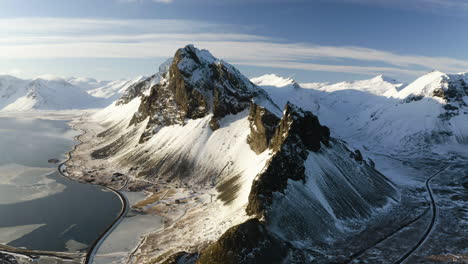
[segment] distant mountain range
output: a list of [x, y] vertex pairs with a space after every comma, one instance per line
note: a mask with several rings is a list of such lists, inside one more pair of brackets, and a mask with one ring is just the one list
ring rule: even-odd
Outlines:
[[413, 154], [421, 153], [421, 150], [429, 148], [437, 152], [440, 147], [447, 149], [468, 144], [468, 73], [452, 74], [447, 74], [437, 71], [433, 71], [408, 84], [401, 83], [385, 76], [378, 76], [368, 80], [327, 84], [319, 83], [299, 84], [292, 80], [272, 75], [268, 75], [252, 79], [254, 83], [261, 85], [278, 105], [283, 105], [288, 101], [317, 114], [326, 125], [332, 128], [334, 135], [363, 148], [381, 149], [387, 151], [395, 150], [399, 152], [406, 151]]
[[144, 77], [139, 77], [134, 80], [106, 81], [98, 81], [94, 79], [86, 78], [62, 78], [50, 76], [44, 76], [31, 80], [25, 80], [6, 75], [0, 75], [0, 111], [20, 111], [43, 110], [58, 110], [79, 109], [102, 108], [110, 104], [121, 96], [120, 95], [130, 86]]

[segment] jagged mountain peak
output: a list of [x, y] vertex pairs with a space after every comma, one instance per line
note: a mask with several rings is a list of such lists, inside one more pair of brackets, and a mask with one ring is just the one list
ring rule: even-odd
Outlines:
[[[197, 49], [192, 45], [187, 45], [187, 46], [178, 50], [173, 59], [173, 63], [169, 70], [170, 78], [178, 74], [176, 71], [180, 72], [185, 79], [185, 81], [191, 83], [198, 91], [207, 90], [212, 90], [218, 88], [223, 87], [225, 91], [241, 95], [244, 93], [258, 93], [259, 91], [258, 87], [253, 84], [234, 67], [228, 63], [214, 57], [209, 51]], [[228, 81], [224, 83], [219, 83], [217, 87], [203, 85], [203, 82], [211, 81], [207, 79], [222, 81]]]
[[195, 48], [194, 44], [190, 44], [185, 47], [178, 49], [174, 56], [174, 60], [177, 63], [180, 70], [187, 73], [193, 70], [196, 65], [199, 64], [208, 65], [218, 61], [211, 53], [207, 50], [202, 49], [202, 50]]
[[266, 93], [251, 82], [233, 66], [216, 58], [208, 50], [198, 50], [192, 44], [178, 50], [172, 59], [168, 61], [160, 67], [160, 72], [149, 78], [130, 87], [129, 92], [131, 96], [125, 95], [119, 100], [118, 104], [125, 104], [137, 97], [142, 97], [138, 111], [133, 117], [130, 124], [140, 123], [150, 117], [146, 131], [141, 140], [146, 140], [164, 126], [178, 124], [184, 124], [186, 119], [194, 119], [203, 117], [212, 114], [210, 126], [214, 131], [219, 127], [218, 120], [230, 114], [236, 114], [248, 108], [254, 98], [261, 98], [257, 101], [270, 101], [270, 105], [274, 105]]

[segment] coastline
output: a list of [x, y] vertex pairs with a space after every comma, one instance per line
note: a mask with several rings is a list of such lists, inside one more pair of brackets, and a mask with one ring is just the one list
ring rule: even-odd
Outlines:
[[[92, 262], [94, 255], [104, 240], [118, 225], [124, 218], [129, 209], [129, 203], [125, 195], [114, 189], [108, 186], [100, 185], [104, 189], [115, 194], [120, 200], [122, 206], [118, 217], [93, 241], [86, 253], [84, 252], [70, 252], [46, 251], [17, 248], [1, 244], [0, 245], [0, 254], [11, 255], [17, 258], [28, 259], [34, 259], [38, 257], [44, 257], [44, 262], [53, 261], [63, 261], [77, 263], [83, 263], [87, 264]], [[75, 144], [71, 150], [65, 153], [66, 159], [60, 162], [56, 169], [63, 178], [85, 184], [87, 183], [72, 177], [66, 171], [66, 163], [73, 158], [72, 154], [83, 141], [79, 138], [87, 133], [84, 129], [76, 129], [75, 125], [70, 125], [79, 118], [81, 120], [86, 113], [79, 117], [75, 115], [71, 117], [67, 123], [72, 130], [83, 132], [75, 137], [71, 140], [79, 142]], [[49, 117], [52, 119], [66, 120], [67, 114]], [[37, 113], [33, 113], [27, 118], [42, 118], [42, 115], [37, 116]], [[6, 116], [16, 116], [9, 112]]]
[[[125, 216], [132, 212], [143, 213], [144, 215], [153, 216], [159, 218], [161, 226], [159, 228], [156, 221], [150, 226], [145, 226], [148, 230], [134, 237], [135, 243], [128, 252], [117, 251], [117, 253], [129, 254], [123, 258], [127, 261], [132, 255], [134, 251], [138, 249], [148, 234], [162, 231], [168, 227], [167, 223], [173, 223], [173, 219], [153, 212], [148, 212], [141, 206], [146, 200], [154, 195], [157, 184], [136, 178], [132, 171], [128, 171], [124, 168], [111, 167], [107, 166], [107, 161], [97, 160], [91, 159], [90, 150], [94, 149], [96, 143], [102, 143], [97, 140], [93, 140], [98, 133], [102, 132], [103, 127], [86, 119], [89, 115], [74, 118], [69, 124], [74, 130], [83, 132], [74, 139], [79, 142], [72, 150], [67, 153], [68, 157], [60, 166], [60, 171], [62, 176], [78, 182], [101, 186], [105, 189], [119, 196], [123, 205], [122, 210], [119, 215], [109, 226], [93, 243], [86, 255], [85, 264], [92, 263], [96, 257], [101, 256], [100, 249], [110, 235], [116, 232], [120, 232], [118, 228], [122, 222], [126, 225], [130, 222], [125, 221]], [[138, 193], [146, 192], [144, 196], [134, 201], [131, 196], [127, 198], [126, 191]], [[111, 181], [110, 176], [117, 172], [123, 172], [124, 177], [120, 178], [117, 182]], [[96, 177], [92, 180], [88, 177], [91, 170], [96, 173]], [[162, 201], [164, 197], [158, 198]], [[174, 217], [178, 217], [177, 213]], [[137, 190], [134, 189], [135, 185]]]
[[[122, 206], [121, 210], [118, 216], [91, 245], [87, 252], [84, 263], [87, 264], [91, 264], [96, 253], [100, 246], [103, 242], [118, 225], [123, 219], [126, 215], [129, 209], [129, 204], [128, 200], [125, 195], [120, 192], [120, 191], [104, 185], [99, 185], [103, 188], [113, 193], [118, 196], [121, 202]], [[82, 136], [86, 134], [86, 130], [76, 128], [75, 125], [71, 125], [72, 130], [80, 130], [82, 133], [79, 135], [75, 136], [74, 140], [80, 142], [74, 146], [73, 149], [67, 152], [67, 159], [59, 164], [58, 169], [59, 173], [65, 178], [83, 183], [76, 179], [65, 174], [65, 173], [69, 174], [62, 168], [66, 167], [66, 163], [72, 159], [72, 154], [80, 145], [84, 143], [80, 138]], [[83, 115], [80, 117], [80, 121], [82, 121]], [[70, 123], [74, 122], [76, 120], [71, 120]]]

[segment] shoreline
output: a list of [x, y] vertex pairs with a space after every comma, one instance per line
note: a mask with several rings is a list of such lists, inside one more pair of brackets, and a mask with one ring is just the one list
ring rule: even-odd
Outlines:
[[[129, 208], [129, 204], [128, 200], [124, 194], [120, 193], [120, 191], [104, 185], [98, 185], [103, 188], [115, 194], [120, 199], [122, 206], [121, 210], [119, 214], [115, 220], [97, 237], [91, 245], [86, 254], [84, 264], [91, 264], [95, 254], [101, 245], [104, 241], [112, 232], [124, 218], [128, 212]], [[76, 181], [85, 184], [91, 184], [89, 183], [83, 182], [76, 179], [65, 174], [64, 170], [61, 169], [66, 167], [66, 163], [72, 159], [72, 154], [80, 145], [84, 143], [80, 138], [88, 132], [81, 128], [77, 129], [75, 126], [77, 125], [71, 125], [72, 130], [80, 130], [82, 133], [79, 135], [75, 136], [74, 140], [80, 142], [74, 146], [73, 149], [67, 152], [67, 159], [60, 163], [58, 167], [59, 173], [64, 177], [70, 180]], [[82, 121], [83, 116], [79, 117], [79, 121]], [[68, 123], [70, 123], [76, 120], [72, 120]]]
[[[0, 244], [0, 253], [9, 254], [14, 254], [29, 258], [33, 258], [36, 256], [41, 256], [61, 259], [66, 260], [79, 260], [80, 263], [91, 264], [95, 254], [103, 242], [125, 217], [129, 209], [129, 204], [128, 200], [124, 194], [120, 193], [120, 191], [104, 185], [98, 185], [103, 188], [115, 194], [120, 200], [122, 207], [120, 212], [116, 219], [95, 239], [86, 252], [69, 252], [49, 251], [45, 251], [29, 249], [23, 249]], [[76, 121], [78, 117], [73, 117], [67, 123], [72, 130], [83, 132], [71, 139], [79, 143], [75, 144], [71, 150], [65, 153], [66, 159], [60, 162], [56, 169], [63, 178], [84, 184], [91, 184], [79, 180], [75, 178], [68, 176], [68, 172], [65, 171], [66, 163], [72, 159], [72, 153], [84, 142], [79, 138], [87, 133], [84, 129], [76, 129], [75, 125], [71, 125], [71, 123]], [[79, 118], [80, 122], [83, 116], [82, 114]]]

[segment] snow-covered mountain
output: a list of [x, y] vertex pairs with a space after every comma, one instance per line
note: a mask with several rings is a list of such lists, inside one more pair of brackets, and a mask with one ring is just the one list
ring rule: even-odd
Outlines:
[[[308, 248], [317, 243], [328, 243], [356, 228], [355, 223], [365, 224], [375, 216], [383, 213], [382, 208], [397, 202], [399, 195], [393, 184], [364, 158], [358, 150], [353, 150], [340, 140], [330, 137], [330, 131], [312, 112], [301, 109], [303, 101], [299, 106], [278, 100], [279, 94], [270, 97], [266, 91], [250, 81], [231, 65], [214, 57], [207, 50], [199, 50], [190, 45], [177, 51], [174, 57], [160, 67], [160, 72], [131, 86], [118, 101], [95, 115], [93, 119], [108, 128], [99, 135], [99, 142], [91, 154], [94, 159], [102, 159], [129, 172], [136, 166], [140, 169], [137, 176], [154, 183], [161, 181], [168, 183], [187, 186], [216, 195], [213, 202], [189, 211], [179, 220], [184, 226], [169, 227], [159, 234], [151, 246], [142, 246], [137, 252], [146, 260], [169, 257], [168, 252], [187, 251], [199, 253], [197, 263], [239, 263], [239, 259], [251, 258], [253, 263], [266, 263], [273, 258], [276, 264], [293, 256], [308, 259]], [[284, 80], [273, 83], [287, 89], [302, 89], [293, 81]], [[174, 231], [179, 238], [174, 240]]]
[[105, 106], [102, 99], [91, 96], [81, 89], [60, 78], [38, 78], [31, 81], [27, 80], [22, 80], [8, 76], [0, 76], [0, 110], [5, 111], [17, 111], [40, 110], [55, 110], [78, 109], [97, 108]]
[[64, 78], [51, 75], [44, 75], [32, 80], [24, 80], [3, 74], [0, 78], [0, 111], [17, 111], [40, 110], [55, 110], [78, 109], [103, 108], [111, 104], [116, 100], [133, 85], [145, 79], [145, 77], [138, 77], [132, 80], [101, 81], [90, 78], [78, 78], [72, 77], [68, 78]]
[[7, 106], [13, 103], [18, 99], [23, 96], [24, 96], [27, 91], [26, 89], [27, 81], [10, 76], [6, 75], [0, 75], [0, 110]]
[[431, 149], [435, 152], [441, 146], [451, 146], [467, 145], [468, 129], [466, 73], [450, 75], [435, 71], [427, 74], [407, 85], [383, 76], [378, 76], [369, 80], [320, 85], [313, 85], [312, 89], [306, 88], [296, 85], [277, 86], [277, 83], [285, 79], [278, 76], [276, 81], [272, 79], [270, 75], [253, 79], [253, 81], [261, 83], [276, 103], [281, 104], [289, 101], [318, 114], [325, 124], [331, 127], [336, 136], [353, 142], [355, 146], [365, 145], [374, 149], [397, 150], [406, 150], [413, 153], [419, 152], [423, 149]]

